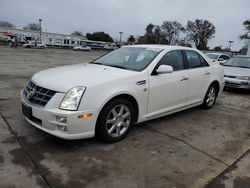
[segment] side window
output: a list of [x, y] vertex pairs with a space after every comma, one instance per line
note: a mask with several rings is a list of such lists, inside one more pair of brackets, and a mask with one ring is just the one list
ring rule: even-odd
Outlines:
[[184, 69], [184, 64], [182, 54], [180, 50], [177, 50], [169, 52], [168, 53], [164, 55], [164, 56], [159, 62], [158, 66], [163, 65], [167, 65], [172, 66], [174, 71], [176, 71]]
[[[200, 55], [196, 52], [194, 51], [185, 51], [187, 59], [189, 66], [189, 68], [196, 68], [205, 66], [202, 64], [205, 62], [202, 63]], [[203, 60], [205, 61], [204, 58]]]
[[202, 67], [204, 67], [209, 66], [206, 60], [200, 55], [199, 55]]
[[227, 60], [231, 58], [225, 55], [221, 55], [220, 58], [224, 59], [222, 60]]

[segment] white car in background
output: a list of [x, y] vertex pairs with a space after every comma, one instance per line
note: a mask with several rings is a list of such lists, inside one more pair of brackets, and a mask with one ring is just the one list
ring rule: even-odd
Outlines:
[[232, 58], [225, 63], [224, 64], [224, 71], [225, 87], [228, 88], [233, 88], [250, 89], [250, 56], [236, 56]]
[[217, 62], [223, 64], [229, 59], [231, 58], [231, 57], [225, 54], [217, 53], [206, 53], [207, 56], [215, 62]]
[[216, 63], [213, 63], [206, 55], [199, 51], [191, 48], [176, 46], [154, 45], [135, 45], [120, 48], [109, 53], [92, 62], [60, 67], [42, 71], [36, 73], [26, 85], [21, 93], [22, 107], [23, 113], [27, 121], [34, 126], [52, 135], [65, 139], [79, 139], [97, 136], [107, 141], [112, 142], [121, 140], [128, 134], [130, 129], [133, 124], [143, 122], [170, 114], [196, 106], [201, 105], [207, 109], [211, 108], [224, 87], [224, 80], [223, 67]]
[[43, 43], [37, 42], [30, 42], [23, 44], [23, 47], [28, 48], [38, 48], [42, 49], [47, 48], [47, 45]]
[[78, 51], [90, 51], [91, 49], [91, 48], [85, 45], [81, 45], [83, 46], [77, 46], [73, 47], [73, 50]]

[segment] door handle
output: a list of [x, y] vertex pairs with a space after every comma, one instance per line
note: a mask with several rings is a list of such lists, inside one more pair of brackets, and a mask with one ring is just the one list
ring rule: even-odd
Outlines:
[[187, 77], [183, 77], [180, 81], [184, 81], [189, 79]]
[[203, 75], [210, 75], [210, 72], [207, 72]]

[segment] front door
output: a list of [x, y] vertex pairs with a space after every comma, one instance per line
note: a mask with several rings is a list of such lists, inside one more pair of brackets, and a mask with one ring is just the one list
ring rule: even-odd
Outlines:
[[180, 50], [173, 50], [175, 51], [168, 52], [159, 62], [155, 68], [155, 70], [161, 65], [168, 65], [172, 66], [174, 71], [172, 73], [158, 74], [154, 74], [150, 75], [149, 80], [149, 89], [148, 110], [148, 118], [156, 116], [184, 107], [186, 102], [187, 97], [188, 83], [189, 81], [186, 75], [188, 70], [184, 69], [184, 63], [182, 53]]

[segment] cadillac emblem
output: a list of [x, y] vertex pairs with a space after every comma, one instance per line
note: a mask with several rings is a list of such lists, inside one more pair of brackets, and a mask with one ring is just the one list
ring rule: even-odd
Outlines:
[[35, 93], [36, 89], [35, 91], [35, 88], [30, 89], [27, 93], [27, 97], [28, 99], [32, 98], [32, 97]]

